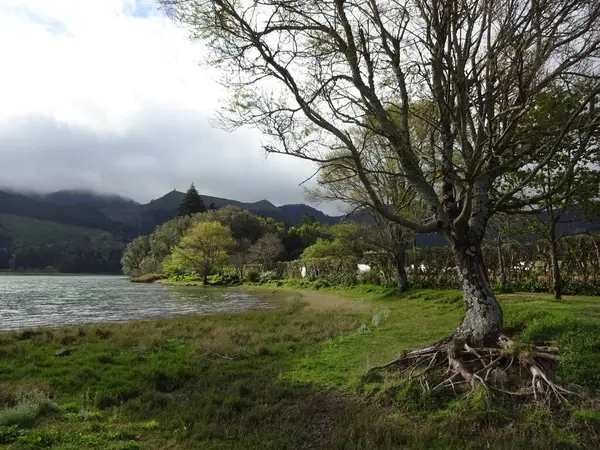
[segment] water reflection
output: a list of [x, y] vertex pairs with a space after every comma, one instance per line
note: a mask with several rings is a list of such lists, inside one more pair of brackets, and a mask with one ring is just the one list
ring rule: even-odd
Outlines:
[[190, 314], [203, 315], [227, 312], [239, 312], [251, 310], [272, 308], [273, 306], [254, 293], [237, 290], [210, 288], [172, 288], [160, 285], [132, 284], [125, 277], [103, 276], [0, 276], [0, 329], [5, 330], [44, 326], [57, 326], [71, 324], [107, 322], [123, 322], [134, 320], [164, 318]]

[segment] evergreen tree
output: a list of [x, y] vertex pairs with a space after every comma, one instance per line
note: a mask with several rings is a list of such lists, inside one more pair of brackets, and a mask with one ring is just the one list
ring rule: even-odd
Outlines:
[[217, 208], [214, 202], [210, 203], [210, 204], [208, 209], [211, 210], [217, 210]]
[[204, 204], [202, 199], [198, 193], [193, 183], [192, 183], [190, 187], [181, 202], [179, 208], [179, 216], [191, 216], [197, 213], [201, 213], [206, 211], [206, 208]]

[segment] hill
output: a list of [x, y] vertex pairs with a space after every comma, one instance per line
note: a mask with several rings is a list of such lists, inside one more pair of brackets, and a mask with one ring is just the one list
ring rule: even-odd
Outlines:
[[32, 198], [24, 195], [0, 191], [0, 214], [6, 214], [59, 223], [69, 225], [98, 229], [111, 232], [122, 231], [122, 224], [115, 222], [108, 217], [100, 209], [88, 204], [55, 204], [45, 200]]
[[0, 269], [29, 270], [41, 270], [52, 268], [61, 272], [88, 273], [120, 273], [120, 259], [125, 243], [117, 239], [110, 233], [97, 229], [80, 227], [42, 220], [6, 214], [0, 214]]
[[[156, 226], [176, 216], [182, 199], [185, 193], [174, 190], [165, 195], [146, 204], [114, 208], [103, 208], [102, 212], [114, 222], [120, 223], [126, 227], [135, 229], [139, 235], [151, 232]], [[260, 216], [273, 218], [278, 221], [284, 221], [292, 225], [300, 224], [304, 216], [312, 216], [319, 222], [330, 224], [338, 223], [342, 218], [329, 216], [310, 206], [302, 204], [298, 205], [285, 205], [278, 207], [265, 199], [255, 202], [242, 202], [235, 200], [205, 195], [201, 195], [204, 203], [207, 207], [212, 204], [219, 208], [226, 206], [235, 206], [249, 211]]]
[[48, 194], [42, 194], [37, 196], [38, 199], [56, 205], [69, 206], [86, 205], [92, 207], [101, 209], [106, 208], [122, 208], [133, 207], [140, 204], [138, 202], [118, 195], [101, 194], [88, 190], [62, 190]]

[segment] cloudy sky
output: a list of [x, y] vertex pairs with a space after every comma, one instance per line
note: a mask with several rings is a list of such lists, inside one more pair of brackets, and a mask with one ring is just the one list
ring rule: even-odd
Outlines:
[[[200, 193], [246, 201], [255, 201], [265, 198], [276, 204], [304, 202], [303, 188], [298, 185], [315, 170], [309, 163], [279, 155], [265, 155], [261, 148], [261, 138], [257, 131], [245, 130], [228, 133], [211, 125], [224, 91], [216, 82], [219, 73], [202, 66], [202, 46], [188, 41], [185, 31], [178, 28], [160, 12], [153, 0], [0, 0], [0, 168], [0, 186], [41, 191], [82, 188], [125, 195], [143, 202], [156, 198], [173, 189], [184, 190], [194, 181]], [[321, 205], [321, 209], [334, 213], [336, 207]]]

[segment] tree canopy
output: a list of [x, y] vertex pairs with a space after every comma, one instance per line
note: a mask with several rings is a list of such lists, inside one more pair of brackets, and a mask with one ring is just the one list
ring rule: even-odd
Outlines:
[[206, 208], [204, 204], [202, 199], [196, 189], [193, 183], [192, 183], [182, 200], [179, 207], [179, 216], [191, 216], [195, 214], [205, 212]]
[[178, 246], [174, 248], [169, 264], [191, 271], [201, 274], [205, 283], [208, 276], [215, 267], [222, 267], [228, 262], [228, 252], [234, 245], [230, 230], [218, 222], [201, 222], [192, 226], [182, 238]]

